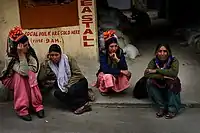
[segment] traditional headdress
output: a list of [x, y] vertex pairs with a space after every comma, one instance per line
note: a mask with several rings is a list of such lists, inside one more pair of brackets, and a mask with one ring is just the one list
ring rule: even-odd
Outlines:
[[113, 30], [107, 30], [109, 31], [105, 31], [104, 34], [103, 32], [104, 38], [105, 41], [113, 37], [115, 37], [115, 33], [117, 33]]
[[17, 45], [20, 43], [22, 43], [22, 44], [28, 41], [28, 37], [24, 34], [21, 27], [17, 26], [15, 27], [14, 28], [10, 30], [7, 41], [7, 52], [8, 56], [12, 56], [12, 57], [16, 56]]
[[[15, 63], [15, 61], [19, 60], [18, 54], [17, 51], [17, 45], [20, 43], [24, 44], [24, 43], [28, 41], [28, 37], [24, 34], [21, 27], [17, 26], [15, 27], [14, 28], [10, 30], [7, 40], [7, 50], [6, 50], [8, 57], [12, 57], [12, 58], [8, 64], [8, 66], [6, 72], [2, 75], [4, 76], [0, 78], [2, 78], [6, 76], [7, 76], [7, 75], [12, 68]], [[37, 72], [39, 69], [39, 63], [38, 59], [34, 50], [30, 45], [29, 43], [29, 47], [28, 51], [27, 56], [30, 55], [34, 58], [36, 59], [37, 63]], [[28, 58], [27, 61], [29, 60]]]
[[14, 27], [14, 28], [10, 30], [9, 35], [9, 37], [12, 41], [17, 42], [22, 39], [25, 35], [22, 31], [22, 28], [18, 26]]
[[105, 42], [105, 48], [107, 49], [110, 44], [113, 43], [117, 43], [118, 42], [117, 39], [118, 39], [116, 35], [114, 34], [117, 33], [113, 30], [109, 30], [103, 33]]

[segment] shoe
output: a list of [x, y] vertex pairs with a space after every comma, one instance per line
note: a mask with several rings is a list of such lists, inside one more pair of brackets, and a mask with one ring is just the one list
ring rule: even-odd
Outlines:
[[165, 119], [171, 119], [175, 117], [176, 115], [176, 113], [170, 112], [169, 112], [165, 115]]
[[166, 112], [164, 109], [160, 109], [156, 114], [157, 118], [160, 118], [164, 116]]
[[38, 117], [40, 118], [44, 118], [45, 117], [44, 110], [39, 110], [41, 111], [36, 112]]
[[24, 120], [27, 121], [32, 121], [32, 119], [30, 115], [28, 114], [29, 115], [19, 116], [19, 117]]

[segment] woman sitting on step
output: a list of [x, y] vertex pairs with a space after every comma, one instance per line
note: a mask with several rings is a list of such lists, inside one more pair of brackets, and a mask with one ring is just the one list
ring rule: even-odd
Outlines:
[[105, 50], [100, 51], [100, 68], [97, 74], [97, 81], [95, 85], [98, 88], [102, 95], [107, 95], [108, 92], [112, 91], [117, 92], [121, 92], [128, 88], [130, 86], [129, 81], [131, 74], [128, 70], [128, 68], [123, 51], [118, 45], [117, 38], [115, 34], [115, 31], [109, 30], [111, 31], [104, 32], [105, 46]]
[[14, 92], [14, 109], [15, 109], [18, 116], [24, 120], [28, 121], [32, 121], [30, 114], [29, 115], [30, 109], [30, 103], [39, 118], [43, 118], [44, 117], [44, 113], [42, 101], [42, 97], [37, 82], [37, 77], [36, 73], [37, 73], [39, 68], [39, 64], [38, 59], [34, 50], [30, 45], [27, 36], [23, 33], [21, 28], [20, 27], [16, 27], [10, 31], [9, 34], [7, 45], [7, 54], [5, 64], [5, 68], [3, 69], [1, 79], [4, 86]]
[[149, 63], [147, 68], [144, 73], [146, 78], [148, 78], [147, 83], [147, 88], [150, 99], [159, 107], [159, 111], [156, 113], [157, 117], [162, 117], [165, 115], [165, 119], [170, 119], [176, 116], [176, 115], [179, 111], [181, 104], [180, 93], [181, 89], [181, 85], [180, 80], [178, 77], [179, 67], [179, 63], [177, 59], [173, 56], [172, 55], [169, 45], [165, 44], [159, 44], [156, 49], [155, 52], [155, 56]]
[[48, 58], [48, 59], [44, 61], [41, 65], [41, 66], [38, 77], [38, 81], [43, 93], [46, 93], [43, 91], [48, 90], [46, 91], [51, 91], [56, 98], [65, 104], [76, 114], [81, 114], [87, 111], [88, 111], [92, 110], [89, 104], [88, 87], [88, 82], [87, 80], [81, 72], [80, 68], [79, 68], [75, 59], [68, 55], [64, 54], [62, 54], [60, 46], [56, 44], [52, 44], [49, 49]]

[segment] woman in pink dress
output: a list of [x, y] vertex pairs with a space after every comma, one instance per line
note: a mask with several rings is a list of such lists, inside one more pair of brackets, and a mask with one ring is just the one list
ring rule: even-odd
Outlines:
[[107, 95], [108, 92], [112, 91], [117, 92], [121, 92], [128, 88], [129, 88], [130, 84], [129, 85], [129, 80], [131, 76], [131, 74], [128, 70], [128, 68], [123, 51], [118, 45], [117, 38], [115, 34], [114, 35], [115, 31], [106, 31], [108, 32], [104, 32], [105, 45], [105, 49], [100, 51], [100, 68], [97, 74], [98, 79], [97, 77], [96, 88], [97, 86], [102, 95]]
[[37, 77], [36, 73], [37, 73], [39, 68], [39, 64], [38, 59], [34, 50], [30, 45], [29, 42], [28, 37], [23, 33], [21, 28], [20, 27], [16, 27], [10, 31], [7, 44], [7, 54], [5, 63], [5, 67], [2, 72], [1, 79], [2, 82], [4, 86], [14, 92], [14, 108], [18, 116], [22, 119], [27, 121], [31, 121], [32, 119], [29, 113], [30, 105], [30, 103], [39, 118], [43, 118], [44, 116], [44, 110], [42, 102], [42, 97], [37, 82]]

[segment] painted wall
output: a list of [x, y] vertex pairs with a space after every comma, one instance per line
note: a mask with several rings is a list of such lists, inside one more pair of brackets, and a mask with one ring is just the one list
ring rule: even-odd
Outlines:
[[[64, 53], [68, 53], [73, 56], [76, 57], [95, 59], [97, 59], [98, 56], [97, 49], [96, 25], [95, 21], [96, 17], [94, 7], [95, 4], [93, 0], [79, 0], [78, 4], [79, 8], [79, 14], [80, 26], [67, 27], [63, 27], [47, 29], [39, 29], [25, 30], [25, 34], [29, 37], [31, 45], [35, 48], [37, 55], [40, 60], [45, 58], [49, 46], [54, 43], [60, 44], [64, 52]], [[0, 35], [0, 61], [4, 60], [6, 41], [7, 36], [10, 29], [15, 26], [20, 25], [20, 21], [19, 14], [18, 4], [17, 0], [1, 0], [0, 9], [0, 26], [1, 30]]]

